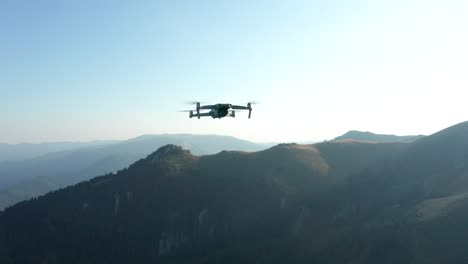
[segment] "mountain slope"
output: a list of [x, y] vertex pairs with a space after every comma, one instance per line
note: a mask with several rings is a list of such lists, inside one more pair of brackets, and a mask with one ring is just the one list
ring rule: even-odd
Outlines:
[[346, 198], [334, 205], [344, 211], [341, 220], [345, 226], [353, 226], [359, 233], [350, 232], [332, 248], [354, 247], [354, 251], [344, 251], [338, 256], [330, 252], [324, 254], [323, 258], [328, 260], [333, 259], [336, 263], [348, 261], [352, 259], [365, 259], [364, 263], [382, 263], [383, 258], [388, 263], [464, 263], [468, 258], [463, 245], [467, 238], [465, 224], [468, 219], [466, 212], [468, 208], [468, 121], [451, 127], [412, 143], [389, 163], [380, 165], [361, 173], [349, 181], [346, 186], [338, 190]]
[[430, 136], [414, 142], [408, 150], [400, 156], [394, 167], [393, 171], [388, 170], [387, 173], [391, 172], [396, 175], [395, 180], [397, 182], [403, 181], [408, 182], [410, 178], [413, 183], [413, 192], [417, 192], [426, 197], [434, 197], [450, 195], [468, 191], [468, 122], [464, 122], [443, 130]]

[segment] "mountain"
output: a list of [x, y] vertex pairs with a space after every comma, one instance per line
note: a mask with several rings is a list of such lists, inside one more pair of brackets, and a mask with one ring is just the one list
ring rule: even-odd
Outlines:
[[358, 141], [381, 142], [408, 142], [415, 141], [419, 139], [424, 137], [423, 135], [409, 136], [398, 136], [394, 135], [376, 134], [369, 132], [363, 132], [354, 130], [350, 130], [352, 131], [349, 131], [343, 135], [335, 138], [334, 140], [354, 140]]
[[464, 245], [467, 238], [467, 230], [464, 224], [468, 219], [468, 139], [468, 122], [464, 122], [409, 144], [407, 148], [392, 159], [361, 173], [346, 184], [340, 191], [346, 199], [339, 208], [354, 208], [345, 214], [344, 221], [348, 223], [365, 223], [356, 227], [359, 232], [345, 236], [335, 247], [354, 247], [356, 252], [344, 252], [338, 257], [330, 253], [326, 255], [326, 259], [334, 259], [338, 262], [361, 255], [366, 255], [367, 263], [382, 263], [382, 258], [388, 261], [384, 263], [464, 263], [468, 258]]
[[[193, 263], [250, 263], [258, 257], [269, 263], [277, 258], [282, 263], [289, 259], [288, 255], [302, 238], [302, 233], [307, 231], [308, 221], [312, 220], [307, 199], [315, 200], [330, 192], [335, 184], [344, 181], [345, 175], [362, 170], [373, 162], [357, 164], [347, 174], [345, 169], [335, 170], [328, 164], [342, 164], [346, 162], [339, 153], [332, 153], [337, 149], [342, 150], [359, 149], [364, 157], [373, 157], [377, 145], [365, 143], [346, 143], [339, 147], [337, 143], [319, 145], [326, 155], [322, 157], [320, 149], [310, 145], [282, 144], [263, 151], [253, 152], [224, 151], [214, 155], [194, 156], [189, 152], [173, 145], [164, 146], [144, 159], [139, 160], [127, 169], [54, 192], [42, 197], [7, 208], [0, 218], [4, 233], [6, 249], [5, 263], [13, 259], [17, 263], [34, 263], [46, 261], [53, 263], [107, 263], [146, 263], [157, 261], [164, 263], [174, 263], [191, 258]], [[407, 146], [402, 144], [397, 147], [382, 143], [382, 150], [390, 154]], [[33, 249], [27, 249], [29, 243], [36, 245]], [[24, 252], [19, 255], [11, 252]]]
[[258, 152], [224, 151], [216, 154], [197, 156], [178, 146], [166, 145], [123, 170], [95, 178], [10, 207], [0, 214], [0, 263], [254, 263], [465, 263], [468, 258], [465, 245], [468, 235], [466, 224], [468, 220], [468, 121], [413, 142], [382, 143], [350, 141], [332, 141], [309, 145], [281, 144]]
[[76, 149], [85, 147], [100, 146], [108, 145], [113, 143], [117, 143], [119, 141], [104, 140], [100, 141], [80, 142], [62, 142], [40, 143], [35, 144], [31, 143], [10, 144], [4, 143], [0, 143], [0, 161], [12, 161], [29, 159], [44, 155], [52, 152], [56, 152]]
[[180, 145], [198, 155], [215, 153], [225, 150], [255, 151], [266, 148], [266, 146], [239, 139], [233, 137], [212, 135], [167, 134], [163, 135], [147, 135], [116, 143], [51, 153], [31, 159], [19, 161], [0, 162], [0, 209], [25, 199], [44, 194], [49, 191], [85, 180], [97, 175], [115, 171], [127, 167], [137, 160], [146, 156], [158, 148], [166, 144], [175, 144]]

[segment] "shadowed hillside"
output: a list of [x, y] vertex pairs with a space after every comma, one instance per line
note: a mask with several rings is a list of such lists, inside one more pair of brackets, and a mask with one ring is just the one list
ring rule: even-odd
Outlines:
[[8, 263], [269, 263], [464, 263], [467, 258], [464, 247], [468, 233], [465, 224], [468, 219], [467, 167], [468, 163], [468, 123], [463, 123], [412, 143], [327, 142], [311, 145], [283, 144], [258, 152], [224, 151], [214, 155], [194, 156], [188, 151], [173, 145], [167, 145], [116, 174], [105, 175], [8, 208], [0, 216], [0, 260]]

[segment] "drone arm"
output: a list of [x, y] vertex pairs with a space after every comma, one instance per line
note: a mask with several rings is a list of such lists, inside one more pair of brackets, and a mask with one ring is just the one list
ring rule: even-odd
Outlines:
[[205, 106], [200, 106], [199, 109], [213, 109], [214, 107], [214, 105], [203, 105]]
[[249, 108], [245, 106], [233, 105], [231, 107], [232, 109], [243, 110], [249, 110]]
[[211, 116], [211, 113], [200, 113], [198, 114], [194, 113], [196, 114], [191, 113], [190, 118], [194, 117], [198, 117], [199, 120], [201, 116], [202, 117]]

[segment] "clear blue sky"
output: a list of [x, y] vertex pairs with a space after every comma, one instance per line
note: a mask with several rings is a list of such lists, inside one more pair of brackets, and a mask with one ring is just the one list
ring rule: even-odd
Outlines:
[[[230, 135], [257, 141], [297, 141], [330, 139], [351, 129], [397, 134], [429, 134], [448, 126], [468, 119], [467, 95], [468, 91], [468, 1], [426, 1], [406, 0], [384, 1], [187, 1], [27, 1], [7, 0], [0, 3], [0, 143], [91, 140], [98, 139], [125, 139], [144, 134], [171, 133], [194, 133]], [[243, 104], [251, 99], [263, 103], [254, 107], [252, 120], [241, 114], [235, 118], [195, 120], [176, 110], [188, 108], [183, 103], [192, 100], [201, 100], [209, 103], [224, 102]]]

